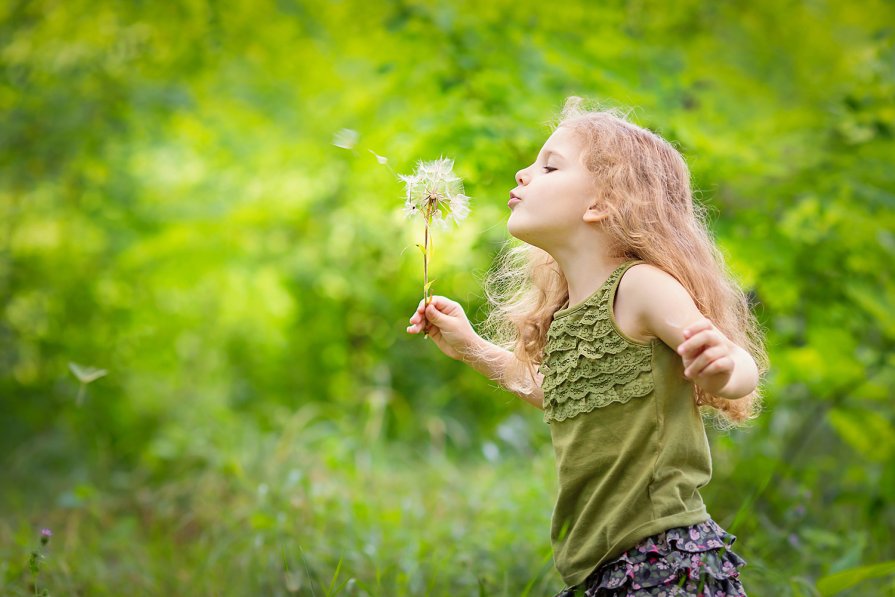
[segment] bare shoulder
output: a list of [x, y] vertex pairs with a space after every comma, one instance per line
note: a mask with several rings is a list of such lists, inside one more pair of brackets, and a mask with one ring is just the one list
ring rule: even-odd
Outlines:
[[657, 292], [661, 293], [687, 291], [675, 277], [659, 267], [646, 263], [641, 263], [632, 266], [625, 272], [619, 285], [619, 293], [624, 286], [631, 294], [645, 296], [654, 296]]
[[644, 262], [630, 267], [620, 281], [616, 299], [619, 316], [622, 309], [626, 311], [626, 317], [632, 330], [636, 330], [640, 338], [659, 338], [670, 346], [675, 347], [684, 339], [681, 330], [683, 326], [699, 319], [701, 315], [688, 291], [675, 277], [659, 267]]
[[628, 268], [623, 274], [616, 291], [613, 309], [613, 314], [620, 330], [631, 339], [640, 342], [647, 343], [658, 336], [650, 328], [647, 312], [651, 304], [657, 297], [667, 293], [667, 288], [673, 284], [680, 285], [675, 278], [660, 268], [647, 263], [639, 263]]

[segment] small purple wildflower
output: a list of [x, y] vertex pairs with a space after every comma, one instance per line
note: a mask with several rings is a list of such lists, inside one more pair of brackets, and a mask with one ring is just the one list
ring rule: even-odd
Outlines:
[[[42, 561], [47, 558], [41, 551], [41, 546], [36, 549], [31, 551], [28, 563], [29, 569], [33, 577], [33, 589], [34, 595], [43, 597], [44, 596], [49, 596], [48, 588], [38, 589], [38, 577], [40, 570]], [[52, 535], [52, 530], [43, 527], [40, 532], [40, 543], [44, 548]]]

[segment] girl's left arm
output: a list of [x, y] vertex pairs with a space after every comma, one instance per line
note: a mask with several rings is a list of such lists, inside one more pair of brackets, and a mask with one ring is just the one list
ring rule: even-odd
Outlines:
[[736, 399], [746, 396], [756, 388], [759, 376], [757, 366], [752, 356], [744, 349], [730, 340], [707, 318], [699, 311], [687, 290], [672, 276], [663, 270], [648, 264], [634, 266], [622, 279], [621, 284], [628, 283], [628, 291], [624, 294], [630, 298], [643, 328], [660, 339], [679, 354], [683, 361], [685, 376], [710, 394], [729, 399]]

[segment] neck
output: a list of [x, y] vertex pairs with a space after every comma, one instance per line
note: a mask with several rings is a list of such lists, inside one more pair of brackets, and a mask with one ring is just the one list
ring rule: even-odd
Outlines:
[[616, 268], [628, 259], [610, 256], [605, 239], [602, 234], [589, 234], [585, 239], [579, 238], [561, 246], [548, 251], [557, 262], [567, 281], [569, 292], [569, 306], [577, 305], [595, 292], [607, 280], [609, 276]]

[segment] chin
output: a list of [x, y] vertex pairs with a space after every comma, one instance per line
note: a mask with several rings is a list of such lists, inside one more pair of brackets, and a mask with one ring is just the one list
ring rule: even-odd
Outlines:
[[511, 217], [507, 223], [507, 230], [512, 237], [529, 244], [540, 247], [535, 231], [526, 229], [513, 222]]
[[518, 225], [513, 222], [512, 213], [507, 222], [507, 230], [510, 235], [516, 238], [527, 242], [525, 238], [524, 229], [520, 229]]

